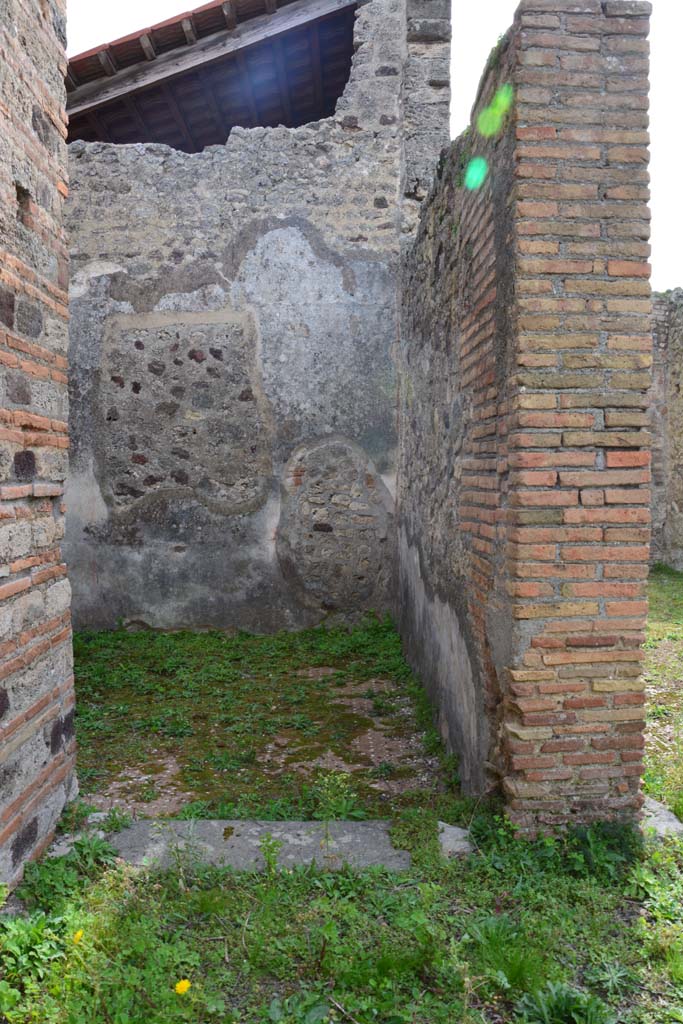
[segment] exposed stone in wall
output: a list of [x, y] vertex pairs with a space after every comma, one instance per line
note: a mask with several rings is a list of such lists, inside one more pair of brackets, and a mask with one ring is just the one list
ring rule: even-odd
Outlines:
[[[492, 56], [478, 96], [474, 120], [502, 81], [515, 86], [515, 105], [506, 131], [485, 141], [474, 129], [445, 154], [435, 188], [426, 204], [405, 278], [400, 377], [400, 459], [398, 493], [401, 617], [408, 655], [427, 678], [439, 706], [442, 731], [461, 757], [465, 785], [472, 793], [502, 781], [512, 818], [526, 829], [639, 812], [644, 697], [640, 675], [650, 523], [648, 399], [651, 353], [647, 187], [647, 41], [649, 4], [523, 0], [509, 35]], [[464, 195], [462, 172], [471, 153], [488, 157], [491, 172], [481, 189]]]
[[49, 840], [65, 802], [74, 791], [73, 687], [69, 606], [70, 592], [60, 551], [64, 525], [62, 494], [68, 450], [66, 376], [67, 317], [66, 298], [67, 259], [62, 230], [62, 203], [67, 190], [64, 99], [64, 7], [58, 0], [5, 0], [0, 15], [0, 882], [16, 882], [26, 858], [37, 856]]
[[299, 449], [291, 456], [284, 475], [284, 497], [277, 539], [278, 558], [286, 577], [299, 589], [302, 601], [316, 609], [333, 613], [339, 610], [356, 613], [389, 607], [393, 594], [394, 542], [393, 499], [374, 467], [360, 448], [345, 440], [332, 438]]
[[653, 493], [652, 504], [653, 520], [652, 559], [683, 571], [683, 395], [681, 390], [683, 383], [683, 290], [677, 289], [662, 295], [656, 295], [654, 303], [654, 363], [651, 405], [653, 444]]
[[407, 226], [414, 227], [413, 220], [419, 212], [419, 204], [426, 195], [433, 179], [435, 162], [434, 140], [441, 140], [441, 145], [445, 145], [450, 135], [443, 136], [443, 126], [448, 125], [450, 110], [450, 76], [451, 0], [406, 0], [408, 53], [405, 74], [404, 105], [405, 137], [405, 170], [404, 193], [415, 201], [414, 209], [407, 211]]
[[[71, 461], [67, 547], [77, 623], [110, 627], [120, 618], [162, 627], [209, 626], [272, 629], [310, 624], [329, 614], [321, 590], [320, 535], [293, 572], [283, 569], [282, 545], [307, 534], [310, 515], [299, 501], [281, 502], [288, 462], [301, 445], [312, 454], [331, 451], [319, 443], [334, 437], [349, 454], [335, 462], [340, 478], [328, 480], [330, 494], [351, 495], [350, 466], [370, 461], [390, 486], [395, 466], [395, 384], [392, 353], [396, 343], [398, 260], [407, 215], [401, 204], [406, 183], [406, 138], [419, 131], [420, 160], [432, 168], [448, 132], [447, 84], [448, 10], [435, 8], [429, 16], [434, 40], [408, 25], [406, 0], [372, 0], [358, 9], [352, 75], [334, 117], [299, 129], [234, 129], [227, 144], [190, 156], [159, 145], [72, 144], [68, 217], [72, 252], [71, 333], [73, 451]], [[385, 512], [367, 530], [364, 516], [346, 515], [331, 507], [343, 556], [352, 560], [329, 600], [338, 614], [389, 604]], [[412, 89], [422, 59], [429, 65], [418, 93]], [[379, 572], [370, 589], [364, 571], [369, 564]], [[355, 524], [359, 544], [340, 540]]]

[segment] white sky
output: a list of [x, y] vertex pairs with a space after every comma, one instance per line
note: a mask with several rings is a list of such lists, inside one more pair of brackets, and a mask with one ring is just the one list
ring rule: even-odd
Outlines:
[[[651, 117], [652, 150], [652, 205], [653, 287], [662, 290], [683, 284], [683, 134], [680, 127], [682, 105], [679, 68], [680, 41], [683, 36], [683, 3], [679, 0], [654, 0], [652, 24]], [[466, 126], [479, 78], [490, 50], [512, 21], [517, 0], [453, 0], [453, 85], [452, 132], [454, 136]], [[181, 13], [198, 5], [201, 0], [118, 0], [110, 5], [97, 0], [68, 0], [68, 52], [72, 55]]]

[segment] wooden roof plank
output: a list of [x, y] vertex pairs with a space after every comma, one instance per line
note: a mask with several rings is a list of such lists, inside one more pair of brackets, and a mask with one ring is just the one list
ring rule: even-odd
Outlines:
[[293, 121], [292, 116], [292, 109], [283, 43], [281, 37], [274, 40], [273, 45], [279, 90], [282, 105], [285, 115], [287, 125], [291, 126]]
[[296, 0], [273, 15], [262, 15], [247, 22], [231, 31], [226, 29], [199, 40], [191, 46], [161, 54], [154, 60], [123, 69], [107, 80], [99, 79], [81, 86], [68, 95], [68, 112], [72, 116], [101, 105], [130, 92], [165, 82], [178, 75], [242, 50], [247, 47], [308, 24], [313, 21], [355, 5], [358, 0]]
[[195, 139], [168, 83], [164, 83], [161, 87], [166, 102], [174, 120], [186, 144], [190, 147], [191, 151], [197, 151], [199, 148]]
[[237, 57], [237, 61], [240, 72], [240, 80], [241, 90], [252, 122], [252, 126], [256, 126], [259, 122], [257, 106], [246, 59], [243, 52], [238, 52]]
[[309, 36], [312, 58], [313, 83], [316, 106], [322, 111], [324, 98], [322, 76], [322, 66], [320, 50], [320, 40], [317, 26], [313, 25], [309, 30]]

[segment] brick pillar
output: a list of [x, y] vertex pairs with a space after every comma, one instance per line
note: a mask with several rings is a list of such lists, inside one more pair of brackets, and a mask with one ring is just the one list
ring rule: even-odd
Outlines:
[[62, 493], [67, 463], [67, 255], [62, 229], [62, 206], [66, 191], [66, 130], [64, 80], [65, 13], [63, 0], [7, 0], [0, 29], [0, 62], [4, 75], [0, 109], [0, 411], [0, 882], [16, 882], [26, 858], [38, 855], [49, 840], [61, 810], [74, 789], [73, 689], [69, 586], [60, 552], [63, 523]]
[[650, 462], [647, 399], [651, 376], [651, 309], [648, 256], [648, 2], [523, 0], [515, 23], [516, 151], [514, 199], [516, 279], [516, 363], [509, 436], [509, 498], [504, 514], [509, 546], [509, 587], [513, 600], [513, 651], [504, 709], [505, 788], [512, 818], [525, 828], [636, 813], [640, 806], [644, 700], [640, 663], [645, 618], [650, 528]]

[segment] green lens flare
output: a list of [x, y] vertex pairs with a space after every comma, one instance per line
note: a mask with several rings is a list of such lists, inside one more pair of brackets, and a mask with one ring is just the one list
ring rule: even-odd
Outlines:
[[512, 105], [514, 94], [513, 86], [509, 83], [502, 86], [496, 93], [492, 102], [491, 107], [502, 115], [508, 112]]
[[495, 135], [499, 133], [502, 126], [503, 114], [493, 107], [489, 106], [482, 111], [477, 120], [477, 129], [482, 136], [487, 138]]
[[485, 181], [487, 177], [489, 168], [486, 159], [482, 157], [474, 157], [469, 163], [466, 169], [464, 183], [466, 188], [470, 190], [478, 189]]
[[509, 83], [498, 89], [490, 105], [481, 112], [477, 120], [477, 127], [480, 134], [487, 138], [499, 134], [502, 128], [503, 119], [512, 105], [514, 93], [513, 88]]

